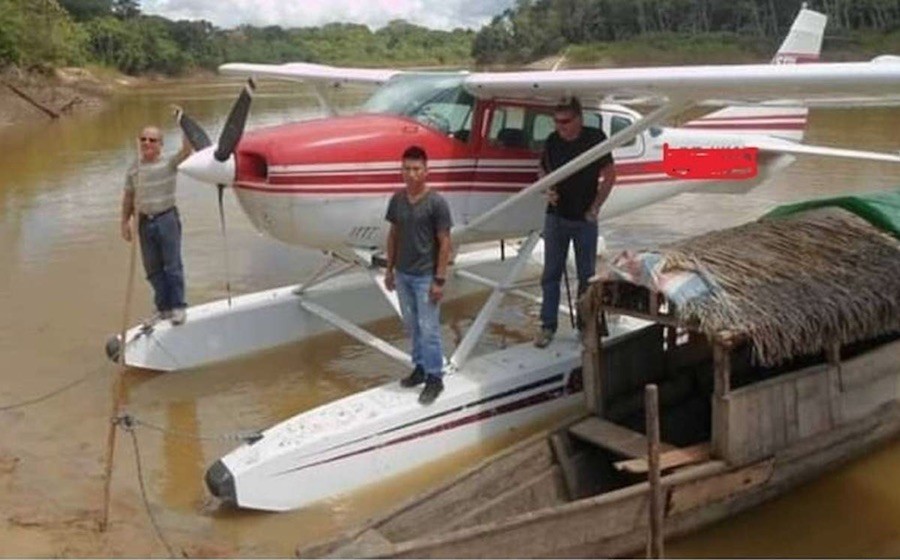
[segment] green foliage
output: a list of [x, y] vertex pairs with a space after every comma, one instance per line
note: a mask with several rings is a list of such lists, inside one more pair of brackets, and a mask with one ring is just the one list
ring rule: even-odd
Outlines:
[[102, 17], [110, 14], [112, 7], [112, 0], [58, 0], [60, 6], [66, 10], [76, 22], [87, 21], [98, 17]]
[[0, 62], [19, 64], [25, 66], [58, 66], [84, 63], [85, 59], [85, 35], [82, 29], [70, 18], [69, 14], [54, 0], [0, 0]]
[[[669, 33], [678, 35], [678, 50], [696, 48], [715, 58], [722, 54], [712, 45], [696, 45], [689, 40], [693, 35], [723, 33], [751, 37], [758, 41], [774, 41], [785, 34], [800, 7], [801, 0], [623, 0], [518, 0], [514, 8], [506, 11], [480, 30], [473, 43], [472, 56], [480, 63], [522, 63], [557, 53], [566, 45], [579, 45], [574, 51], [583, 61], [597, 57], [602, 49], [599, 44], [636, 38], [652, 41], [643, 46], [635, 44], [632, 48], [668, 60], [667, 51], [655, 49], [652, 42], [654, 36]], [[900, 3], [895, 0], [821, 0], [810, 3], [810, 7], [829, 14], [830, 28], [846, 35], [850, 30], [861, 31], [871, 36], [900, 29]], [[741, 52], [755, 52], [748, 41], [740, 45]], [[619, 50], [627, 51], [630, 47], [623, 45]]]
[[[377, 30], [358, 24], [335, 23], [313, 28], [250, 27], [222, 30], [205, 21], [178, 21], [142, 14], [139, 0], [0, 0], [0, 64], [12, 63], [29, 66], [97, 63], [131, 74], [151, 73], [178, 74], [199, 67], [213, 70], [224, 61], [272, 63], [304, 61], [338, 65], [379, 66], [467, 66], [470, 62], [518, 64], [565, 51], [570, 62], [578, 65], [614, 62], [621, 64], [755, 60], [770, 52], [798, 11], [801, 0], [519, 0], [478, 31], [459, 29], [448, 31], [432, 30], [398, 19]], [[825, 46], [842, 50], [835, 57], [857, 57], [900, 50], [900, 7], [899, 0], [815, 0], [810, 7], [827, 12], [833, 30]]]
[[13, 0], [0, 0], [0, 65], [4, 65], [9, 63], [20, 64], [21, 62], [22, 53], [19, 47], [24, 28], [24, 15]]

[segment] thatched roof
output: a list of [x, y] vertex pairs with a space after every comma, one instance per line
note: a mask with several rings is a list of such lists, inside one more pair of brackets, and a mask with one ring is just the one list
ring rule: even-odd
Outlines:
[[664, 270], [685, 270], [698, 272], [715, 284], [711, 293], [688, 301], [674, 311], [679, 323], [696, 328], [714, 338], [727, 330], [751, 338], [756, 359], [764, 365], [774, 365], [795, 356], [818, 353], [835, 341], [845, 344], [900, 330], [900, 241], [853, 214], [836, 208], [809, 211], [784, 218], [769, 218], [730, 229], [714, 232], [655, 249], [665, 260]]

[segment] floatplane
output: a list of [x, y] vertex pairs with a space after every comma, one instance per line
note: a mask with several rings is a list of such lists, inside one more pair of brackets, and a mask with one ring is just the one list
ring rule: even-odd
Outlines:
[[[261, 232], [289, 244], [323, 251], [323, 266], [301, 284], [190, 307], [183, 326], [136, 327], [106, 345], [111, 357], [124, 350], [127, 365], [163, 371], [182, 370], [295, 341], [336, 328], [403, 363], [398, 378], [410, 365], [409, 355], [360, 326], [398, 313], [394, 294], [384, 291], [380, 261], [387, 233], [384, 212], [389, 195], [402, 186], [399, 156], [411, 143], [423, 146], [429, 154], [429, 185], [447, 196], [455, 225], [450, 234], [456, 249], [478, 242], [518, 239], [522, 242], [502, 261], [499, 248], [457, 254], [447, 298], [491, 289], [487, 300], [448, 360], [444, 394], [431, 406], [419, 406], [416, 393], [390, 383], [343, 398], [285, 420], [215, 462], [205, 474], [212, 494], [241, 507], [278, 511], [296, 508], [394, 476], [459, 450], [579, 407], [581, 343], [576, 332], [563, 332], [543, 351], [526, 343], [475, 357], [472, 352], [505, 294], [536, 297], [520, 287], [519, 278], [539, 249], [546, 188], [609, 152], [614, 153], [618, 181], [598, 218], [602, 221], [684, 192], [745, 193], [787, 166], [798, 155], [832, 156], [898, 163], [898, 155], [802, 144], [809, 108], [897, 104], [900, 99], [900, 65], [895, 56], [857, 63], [818, 63], [826, 16], [803, 8], [771, 64], [505, 72], [409, 72], [397, 70], [340, 68], [302, 63], [275, 65], [232, 63], [220, 66], [221, 73], [251, 78], [234, 105], [216, 145], [186, 114], [177, 118], [196, 151], [179, 167], [182, 173], [209, 184], [231, 188], [252, 224]], [[360, 111], [243, 133], [256, 77], [309, 82], [329, 109], [323, 91], [356, 83], [378, 87]], [[553, 106], [572, 94], [583, 99], [585, 126], [601, 127], [609, 139], [539, 180], [536, 163], [544, 140], [553, 129]], [[759, 166], [754, 177], [701, 180], [666, 175], [663, 147], [756, 148]], [[698, 106], [709, 106], [713, 112], [675, 128], [663, 126], [666, 119]], [[609, 338], [621, 337], [645, 326], [640, 320], [610, 321]], [[644, 115], [628, 107], [637, 103], [655, 107]]]

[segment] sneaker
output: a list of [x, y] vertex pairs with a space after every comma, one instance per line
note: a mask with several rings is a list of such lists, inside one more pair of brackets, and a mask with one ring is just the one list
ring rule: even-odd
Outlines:
[[186, 312], [185, 308], [174, 308], [170, 313], [170, 318], [173, 325], [179, 325], [183, 324], [186, 320]]
[[426, 378], [425, 373], [421, 365], [416, 365], [414, 370], [406, 377], [400, 380], [401, 386], [409, 388], [414, 387], [425, 382]]
[[534, 345], [539, 348], [544, 348], [549, 345], [553, 338], [555, 333], [551, 330], [546, 328], [542, 328], [536, 335], [534, 339]]
[[166, 311], [162, 312], [158, 311], [149, 317], [144, 319], [141, 324], [143, 329], [151, 329], [159, 322], [168, 318], [167, 314], [170, 312]]
[[425, 383], [425, 387], [422, 391], [418, 399], [420, 404], [425, 405], [431, 404], [440, 394], [443, 390], [444, 386], [441, 378], [434, 376], [428, 376]]

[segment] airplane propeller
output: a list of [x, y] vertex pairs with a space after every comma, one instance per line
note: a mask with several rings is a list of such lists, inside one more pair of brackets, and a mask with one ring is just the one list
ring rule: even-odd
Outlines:
[[231, 306], [231, 289], [229, 275], [229, 256], [223, 199], [225, 187], [232, 182], [234, 175], [233, 153], [243, 133], [248, 116], [255, 84], [252, 79], [248, 79], [247, 83], [232, 106], [216, 146], [213, 148], [212, 142], [203, 128], [180, 108], [176, 108], [175, 119], [195, 153], [183, 162], [179, 169], [188, 175], [205, 182], [211, 182], [216, 185], [218, 193], [218, 205], [225, 261], [225, 282], [229, 306]]

